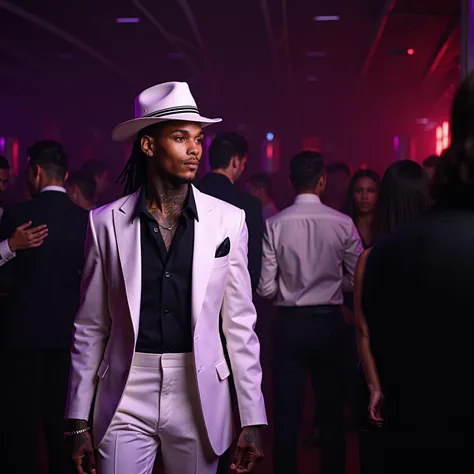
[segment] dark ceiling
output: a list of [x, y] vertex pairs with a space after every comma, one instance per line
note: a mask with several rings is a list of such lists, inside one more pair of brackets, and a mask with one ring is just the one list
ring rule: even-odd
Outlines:
[[[310, 130], [315, 121], [323, 126], [326, 119], [336, 126], [344, 115], [353, 116], [354, 110], [369, 109], [383, 115], [399, 113], [403, 107], [411, 107], [411, 115], [444, 113], [459, 75], [459, 0], [228, 0], [0, 0], [0, 101], [9, 113], [17, 108], [46, 107], [49, 102], [60, 103], [68, 112], [94, 110], [96, 114], [107, 117], [107, 123], [129, 118], [134, 97], [142, 88], [166, 80], [187, 80], [196, 92], [200, 106], [207, 114], [224, 116], [233, 127], [245, 123], [266, 123], [278, 127], [275, 117], [288, 117], [290, 123], [304, 118], [303, 128]], [[312, 20], [317, 15], [339, 15], [341, 20], [324, 22]], [[141, 21], [135, 24], [116, 24], [118, 17], [138, 17]], [[405, 54], [412, 47], [414, 55]]]

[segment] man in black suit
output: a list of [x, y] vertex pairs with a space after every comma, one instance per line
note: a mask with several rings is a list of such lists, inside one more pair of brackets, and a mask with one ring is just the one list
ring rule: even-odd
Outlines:
[[[236, 187], [235, 184], [244, 171], [248, 152], [248, 143], [244, 137], [232, 132], [223, 132], [216, 135], [209, 148], [209, 159], [212, 172], [208, 174], [201, 180], [200, 187], [203, 192], [229, 203], [245, 211], [246, 221], [249, 236], [248, 241], [248, 267], [251, 280], [252, 292], [256, 291], [260, 276], [262, 255], [263, 223], [261, 204], [259, 199]], [[227, 473], [231, 453], [230, 448], [220, 457], [217, 474]], [[227, 360], [229, 361], [224, 336], [221, 328], [221, 336]], [[234, 389], [231, 381], [231, 392], [234, 397]]]
[[363, 306], [370, 334], [371, 347], [376, 363], [384, 398], [382, 413], [386, 430], [386, 473], [445, 472], [467, 472], [472, 462], [470, 437], [472, 429], [473, 325], [474, 304], [473, 291], [474, 246], [474, 135], [474, 74], [470, 74], [460, 87], [454, 101], [451, 126], [452, 142], [450, 148], [438, 161], [433, 183], [434, 210], [381, 239], [372, 250], [367, 261], [363, 284]]
[[262, 253], [263, 225], [261, 203], [257, 198], [236, 187], [235, 184], [242, 174], [247, 160], [248, 144], [244, 137], [232, 132], [224, 132], [216, 135], [209, 148], [209, 156], [212, 172], [208, 174], [202, 179], [201, 186], [203, 192], [229, 203], [245, 211], [249, 235], [248, 254], [248, 265], [253, 291], [255, 291], [259, 280], [261, 267]]
[[4, 388], [7, 399], [4, 409], [8, 420], [5, 424], [6, 434], [11, 446], [6, 455], [11, 460], [9, 471], [21, 473], [38, 473], [38, 433], [41, 425], [48, 445], [49, 474], [63, 474], [69, 472], [63, 448], [64, 416], [66, 400], [73, 321], [79, 304], [81, 274], [83, 263], [83, 248], [88, 217], [88, 212], [73, 204], [69, 199], [64, 188], [64, 182], [67, 176], [68, 158], [61, 145], [53, 141], [43, 141], [35, 144], [28, 151], [28, 184], [33, 199], [5, 211], [0, 228], [0, 241], [11, 236], [18, 225], [31, 221], [34, 225], [41, 224], [47, 225], [48, 235], [41, 246], [27, 250], [19, 250], [14, 258], [0, 268], [0, 292], [8, 293], [8, 306], [2, 313], [2, 318], [5, 355]]

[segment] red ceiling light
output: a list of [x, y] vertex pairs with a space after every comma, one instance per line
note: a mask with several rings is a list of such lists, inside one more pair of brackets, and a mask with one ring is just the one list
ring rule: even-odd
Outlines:
[[414, 55], [415, 51], [413, 48], [409, 48], [408, 50], [407, 48], [407, 54], [411, 56], [412, 55]]

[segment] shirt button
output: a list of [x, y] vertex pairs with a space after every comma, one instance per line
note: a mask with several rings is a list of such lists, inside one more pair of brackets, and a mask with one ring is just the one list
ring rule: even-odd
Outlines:
[[157, 227], [154, 227], [153, 230], [156, 234], [159, 230]]
[[167, 309], [165, 309], [164, 312], [165, 315], [168, 315], [169, 314], [169, 310]]
[[168, 278], [170, 277], [170, 272], [165, 272], [165, 277]]

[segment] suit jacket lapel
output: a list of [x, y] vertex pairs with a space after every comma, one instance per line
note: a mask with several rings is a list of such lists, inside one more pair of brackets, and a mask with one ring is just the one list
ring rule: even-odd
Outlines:
[[209, 202], [203, 194], [193, 187], [199, 221], [195, 222], [194, 244], [192, 274], [192, 315], [193, 331], [196, 326], [203, 304], [210, 275], [212, 270], [216, 245], [217, 232], [216, 231], [216, 224], [212, 219], [212, 214], [213, 206], [209, 206]]
[[140, 313], [142, 276], [141, 273], [141, 254], [140, 231], [140, 220], [136, 213], [136, 207], [140, 192], [133, 193], [120, 209], [114, 211], [114, 226], [121, 267], [125, 285], [126, 294], [135, 335], [135, 338], [138, 333], [138, 329]]

